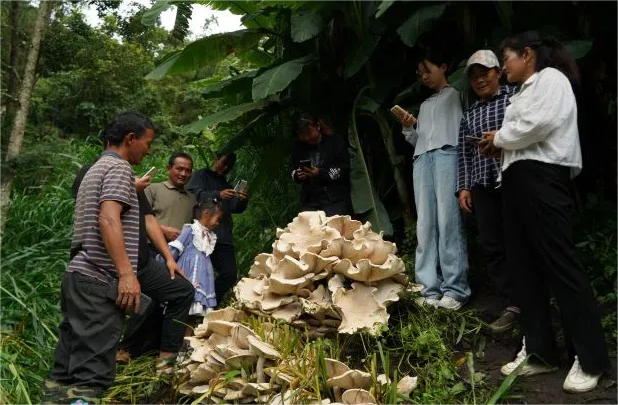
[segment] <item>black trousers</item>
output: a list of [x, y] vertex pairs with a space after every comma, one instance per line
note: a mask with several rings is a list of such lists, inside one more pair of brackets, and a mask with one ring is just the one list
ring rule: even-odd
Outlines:
[[121, 333], [124, 320], [124, 314], [107, 295], [110, 286], [93, 278], [74, 272], [66, 272], [63, 279], [61, 290], [61, 307], [64, 317], [59, 328], [59, 340], [56, 348], [54, 362], [50, 375], [50, 379], [64, 384], [105, 389], [114, 382], [116, 371], [116, 349]]
[[[139, 355], [146, 351], [154, 348], [157, 342], [157, 349], [168, 352], [178, 352], [182, 346], [189, 311], [194, 299], [194, 289], [191, 283], [177, 274], [173, 280], [169, 277], [169, 272], [165, 263], [157, 261], [151, 256], [146, 265], [138, 271], [137, 276], [143, 293], [153, 299], [151, 306], [143, 316], [132, 315], [127, 323], [123, 340], [119, 347], [127, 349], [134, 356]], [[160, 307], [162, 302], [168, 302], [164, 315]]]
[[315, 200], [302, 203], [300, 211], [314, 211], [321, 210], [325, 212], [326, 216], [343, 215], [347, 215], [351, 212], [350, 205], [348, 200], [332, 200], [326, 196], [324, 196]]
[[215, 289], [217, 304], [220, 307], [226, 294], [237, 283], [237, 272], [235, 252], [233, 244], [229, 243], [220, 243], [218, 241], [213, 252], [210, 256], [214, 269], [217, 273], [215, 279]]
[[[521, 301], [521, 328], [526, 340], [526, 349], [528, 354], [534, 353], [549, 364], [557, 365], [559, 361], [555, 337], [552, 330], [550, 306], [550, 289], [555, 297], [560, 310], [565, 339], [570, 355], [577, 355], [583, 370], [588, 373], [600, 373], [606, 371], [610, 366], [598, 308], [587, 274], [576, 254], [572, 236], [572, 200], [569, 190], [570, 168], [528, 160], [513, 163], [503, 174], [503, 202], [507, 248], [507, 257], [518, 276], [513, 279]], [[532, 357], [530, 361], [539, 361]]]
[[506, 259], [506, 253], [505, 240], [503, 228], [503, 212], [501, 191], [491, 186], [475, 185], [471, 191], [474, 210], [474, 215], [476, 219], [484, 260], [490, 277], [498, 295], [502, 299], [504, 306], [519, 306], [513, 294], [513, 282], [511, 281], [512, 273], [509, 268], [509, 264]]

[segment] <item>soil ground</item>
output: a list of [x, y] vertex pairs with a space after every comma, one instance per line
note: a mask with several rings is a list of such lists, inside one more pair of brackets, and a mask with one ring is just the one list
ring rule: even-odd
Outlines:
[[[560, 369], [556, 372], [528, 377], [517, 378], [506, 397], [500, 401], [504, 403], [544, 404], [618, 404], [616, 384], [616, 346], [609, 347], [612, 366], [612, 370], [610, 374], [603, 377], [597, 387], [593, 391], [582, 394], [570, 394], [563, 391], [562, 386], [565, 378], [570, 368], [565, 349]], [[497, 335], [486, 332], [486, 341], [483, 358], [475, 361], [475, 369], [488, 375], [493, 385], [499, 387], [504, 378], [500, 373], [500, 367], [514, 358], [520, 347], [521, 340], [511, 332]], [[502, 308], [498, 298], [490, 292], [486, 294], [478, 294], [469, 302], [470, 307], [476, 309], [483, 320], [488, 323], [493, 321], [499, 314]], [[559, 330], [558, 324], [554, 330]]]

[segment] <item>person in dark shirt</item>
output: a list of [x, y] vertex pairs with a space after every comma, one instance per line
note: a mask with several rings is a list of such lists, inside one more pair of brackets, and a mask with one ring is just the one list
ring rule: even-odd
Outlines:
[[350, 213], [350, 184], [349, 173], [350, 169], [348, 149], [346, 143], [342, 137], [333, 133], [332, 129], [321, 119], [309, 113], [302, 113], [298, 119], [296, 125], [296, 133], [299, 138], [294, 146], [290, 168], [291, 175], [294, 181], [301, 184], [301, 211], [311, 211], [320, 210], [325, 211], [327, 216], [338, 215], [345, 215]]
[[224, 295], [235, 285], [237, 278], [237, 272], [233, 236], [233, 222], [231, 214], [241, 213], [247, 208], [248, 200], [246, 190], [235, 191], [229, 183], [226, 177], [232, 169], [236, 161], [236, 156], [233, 152], [229, 154], [217, 154], [212, 170], [207, 167], [194, 172], [186, 187], [187, 190], [195, 195], [198, 204], [216, 198], [220, 201], [223, 214], [216, 232], [217, 242], [214, 251], [210, 257], [216, 273], [215, 284], [216, 299], [219, 304], [223, 303]]

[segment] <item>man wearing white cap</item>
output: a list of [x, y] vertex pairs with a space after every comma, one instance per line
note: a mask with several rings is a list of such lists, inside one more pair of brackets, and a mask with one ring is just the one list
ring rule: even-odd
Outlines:
[[460, 125], [458, 145], [458, 174], [457, 195], [460, 206], [464, 211], [475, 215], [484, 257], [490, 275], [499, 295], [504, 302], [505, 308], [499, 317], [489, 326], [494, 333], [507, 332], [517, 324], [519, 310], [512, 286], [511, 275], [506, 258], [502, 216], [502, 205], [500, 191], [497, 187], [500, 170], [500, 159], [482, 157], [479, 152], [478, 142], [484, 132], [500, 129], [509, 99], [515, 92], [515, 86], [500, 85], [501, 70], [497, 57], [491, 50], [479, 50], [470, 57], [464, 71], [468, 77], [470, 86], [478, 98], [464, 113]]

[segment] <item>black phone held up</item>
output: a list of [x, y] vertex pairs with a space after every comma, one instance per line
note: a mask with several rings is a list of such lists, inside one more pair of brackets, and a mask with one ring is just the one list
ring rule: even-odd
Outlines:
[[306, 159], [308, 160], [300, 160], [299, 165], [300, 168], [310, 168], [312, 166], [311, 161], [311, 160]]
[[[146, 312], [152, 300], [151, 298], [144, 294], [140, 292], [140, 307], [139, 311], [137, 315], [141, 316]], [[110, 287], [107, 294], [107, 297], [114, 302], [116, 302], [118, 295], [118, 279], [113, 279], [110, 283]]]

